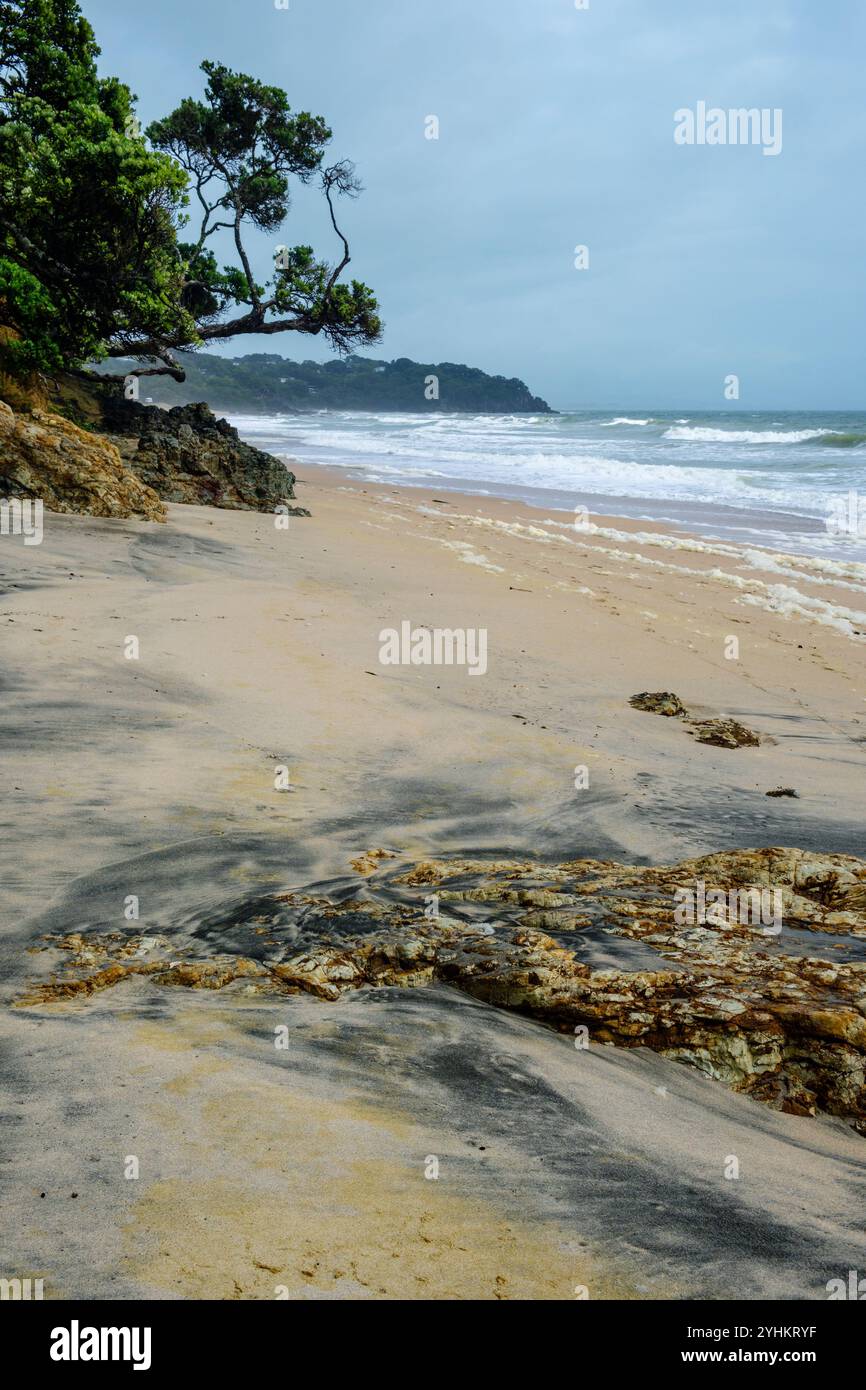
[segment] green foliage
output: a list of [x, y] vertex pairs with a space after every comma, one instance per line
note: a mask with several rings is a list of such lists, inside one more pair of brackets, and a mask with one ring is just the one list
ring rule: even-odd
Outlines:
[[133, 98], [123, 83], [98, 78], [95, 61], [98, 52], [91, 29], [71, 0], [0, 0], [0, 255], [4, 269], [0, 286], [0, 318], [21, 336], [13, 352], [17, 362], [45, 369], [102, 355], [106, 341], [118, 335], [172, 334], [193, 324], [180, 303], [181, 275], [175, 248], [174, 220], [184, 200], [185, 176], [171, 159], [150, 149], [133, 134]]
[[57, 311], [49, 293], [39, 279], [10, 260], [0, 257], [0, 305], [9, 306], [10, 315], [14, 316], [14, 324], [10, 323], [18, 336], [9, 338], [2, 344], [2, 361], [4, 369], [15, 375], [24, 377], [35, 371], [59, 369], [63, 364], [57, 338]]
[[224, 66], [206, 60], [201, 66], [207, 78], [205, 103], [186, 97], [171, 115], [150, 125], [146, 133], [156, 148], [169, 151], [202, 186], [215, 179], [222, 189], [214, 206], [227, 209], [266, 231], [274, 231], [287, 215], [290, 174], [306, 182], [321, 165], [324, 148], [332, 136], [323, 119], [303, 112], [292, 116], [285, 92], [242, 74], [236, 74]]
[[[6, 364], [18, 370], [49, 369], [122, 354], [166, 358], [168, 351], [239, 333], [295, 331], [325, 335], [339, 349], [376, 340], [382, 331], [375, 297], [365, 284], [339, 281], [350, 255], [335, 218], [334, 197], [359, 192], [350, 164], [321, 167], [331, 133], [321, 116], [291, 112], [285, 92], [207, 61], [205, 100], [186, 98], [171, 115], [149, 127], [150, 145], [139, 135], [130, 91], [119, 79], [98, 77], [96, 39], [74, 0], [0, 0], [0, 319]], [[344, 254], [334, 267], [316, 258], [309, 246], [294, 247], [264, 287], [254, 277], [243, 239], [246, 228], [273, 234], [288, 216], [292, 178], [307, 182], [318, 176]], [[235, 260], [220, 267], [208, 239], [222, 231], [234, 245]], [[190, 222], [190, 204], [199, 230], [195, 241], [177, 239]]]
[[[306, 112], [292, 113], [285, 92], [208, 60], [201, 65], [207, 79], [204, 102], [187, 97], [169, 116], [148, 126], [147, 135], [155, 147], [171, 155], [186, 170], [201, 216], [198, 241], [182, 245], [186, 280], [200, 304], [199, 329], [202, 338], [228, 336], [217, 316], [230, 305], [245, 306], [249, 313], [235, 321], [238, 332], [274, 332], [288, 328], [312, 334], [323, 333], [340, 351], [357, 342], [373, 343], [381, 336], [382, 327], [373, 291], [356, 280], [346, 287], [337, 279], [349, 260], [348, 247], [336, 224], [333, 195], [355, 197], [360, 190], [351, 165], [343, 162], [322, 170], [322, 159], [332, 133], [322, 118]], [[276, 257], [274, 278], [263, 287], [255, 280], [243, 242], [243, 231], [248, 225], [268, 234], [276, 231], [288, 216], [291, 178], [307, 183], [318, 173], [335, 230], [343, 242], [344, 256], [336, 267], [316, 258], [310, 246], [283, 247]], [[240, 265], [219, 266], [206, 244], [219, 231], [231, 233]]]

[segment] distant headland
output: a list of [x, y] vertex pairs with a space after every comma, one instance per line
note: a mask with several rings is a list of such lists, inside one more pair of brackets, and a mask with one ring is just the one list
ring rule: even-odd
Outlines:
[[[488, 374], [479, 369], [456, 363], [419, 363], [404, 357], [389, 361], [351, 355], [325, 362], [295, 361], [276, 354], [252, 354], [234, 358], [182, 351], [175, 354], [187, 377], [180, 383], [167, 376], [154, 377], [141, 384], [142, 398], [146, 392], [156, 404], [174, 406], [205, 400], [219, 410], [247, 412], [302, 412], [329, 409], [411, 412], [554, 413], [546, 401], [533, 395], [521, 379]], [[125, 364], [116, 359], [106, 370], [116, 371]]]

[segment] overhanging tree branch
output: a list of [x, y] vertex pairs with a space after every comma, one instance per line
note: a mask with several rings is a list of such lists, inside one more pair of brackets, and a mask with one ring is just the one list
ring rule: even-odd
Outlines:
[[[342, 283], [341, 278], [351, 259], [349, 242], [337, 219], [334, 196], [357, 196], [361, 189], [352, 164], [343, 160], [321, 171], [322, 153], [332, 134], [321, 117], [291, 112], [285, 93], [213, 62], [201, 64], [207, 77], [205, 101], [187, 98], [168, 117], [153, 124], [147, 132], [154, 146], [175, 158], [190, 175], [202, 215], [196, 243], [180, 247], [183, 263], [182, 302], [193, 315], [195, 326], [164, 337], [117, 332], [108, 346], [109, 355], [153, 356], [161, 348], [191, 348], [249, 333], [273, 334], [291, 331], [325, 335], [338, 351], [379, 340], [382, 328], [374, 295], [361, 282]], [[276, 233], [288, 216], [290, 177], [307, 183], [318, 170], [332, 227], [342, 246], [342, 255], [333, 267], [315, 258], [310, 247], [293, 247], [285, 263], [276, 267], [270, 293], [257, 283], [245, 242], [244, 227]], [[219, 267], [211, 250], [204, 247], [219, 230], [230, 230], [238, 264]], [[233, 306], [246, 306], [245, 312], [230, 318]]]

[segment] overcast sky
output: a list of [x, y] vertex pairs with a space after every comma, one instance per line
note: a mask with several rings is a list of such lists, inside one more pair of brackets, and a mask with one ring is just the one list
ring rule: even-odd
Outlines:
[[[138, 95], [143, 125], [202, 89], [201, 59], [211, 58], [285, 88], [292, 106], [323, 115], [334, 130], [333, 156], [354, 159], [366, 189], [361, 199], [343, 209], [356, 274], [378, 293], [387, 333], [370, 355], [464, 362], [523, 380], [555, 406], [723, 407], [723, 378], [739, 375], [741, 408], [863, 408], [866, 106], [863, 99], [866, 5], [860, 0], [594, 0], [585, 11], [572, 0], [290, 0], [286, 11], [269, 0], [150, 0], [140, 7], [111, 0], [82, 0], [103, 51], [100, 70], [120, 76]], [[674, 111], [708, 106], [782, 109], [782, 150], [774, 157], [757, 146], [676, 145]], [[335, 254], [321, 207], [303, 190], [282, 239]], [[291, 335], [235, 339], [225, 352], [277, 351], [294, 358], [329, 356], [318, 340]], [[256, 242], [257, 269], [267, 274], [271, 239]], [[589, 270], [575, 270], [575, 246], [589, 247]], [[425, 117], [440, 122], [439, 140], [425, 139]]]

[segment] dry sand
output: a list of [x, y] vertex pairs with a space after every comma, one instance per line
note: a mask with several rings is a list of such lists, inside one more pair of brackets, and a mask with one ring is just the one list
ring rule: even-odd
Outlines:
[[[351, 859], [376, 846], [410, 858], [489, 852], [660, 863], [731, 847], [782, 844], [861, 854], [864, 718], [862, 591], [806, 573], [755, 568], [756, 556], [685, 550], [661, 527], [652, 545], [634, 523], [594, 518], [610, 533], [576, 533], [566, 515], [438, 491], [378, 487], [320, 469], [298, 485], [312, 516], [279, 531], [270, 516], [173, 506], [167, 526], [49, 514], [41, 548], [1, 539], [4, 817], [3, 964], [9, 1002], [47, 966], [26, 948], [47, 932], [126, 930], [124, 900], [139, 897], [141, 931], [223, 931], [234, 907], [267, 890], [352, 879]], [[691, 1297], [824, 1298], [826, 1282], [866, 1263], [862, 1216], [866, 1146], [840, 1122], [779, 1115], [657, 1056], [598, 1047], [581, 1054], [565, 1038], [444, 989], [363, 991], [336, 1004], [162, 990], [142, 978], [90, 1000], [5, 1012], [7, 1149], [2, 1200], [4, 1275], [43, 1275], [48, 1297], [457, 1298]], [[380, 665], [379, 632], [411, 624], [488, 630], [488, 670]], [[696, 745], [683, 724], [629, 708], [631, 694], [673, 689], [698, 716], [731, 715], [763, 735], [762, 747], [732, 750]], [[740, 1156], [741, 1180], [724, 1179], [727, 1155]], [[292, 790], [275, 791], [274, 770], [287, 766]], [[797, 788], [799, 800], [765, 797], [777, 785]], [[274, 1027], [289, 1027], [289, 1048], [274, 1049]], [[126, 637], [139, 638], [139, 660], [124, 658]], [[127, 1157], [139, 1158], [139, 1179], [124, 1178]], [[589, 789], [573, 786], [579, 765], [589, 769]], [[439, 1158], [439, 1180], [424, 1178], [430, 1156]], [[739, 637], [739, 659], [725, 657], [729, 637]]]

